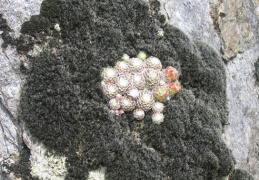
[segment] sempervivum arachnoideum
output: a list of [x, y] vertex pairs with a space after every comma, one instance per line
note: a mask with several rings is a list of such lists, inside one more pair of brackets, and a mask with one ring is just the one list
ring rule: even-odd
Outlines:
[[141, 109], [136, 109], [136, 111], [135, 109], [133, 113], [134, 117], [135, 118], [138, 120], [140, 120], [144, 118], [145, 114], [145, 112]]
[[172, 95], [179, 92], [181, 88], [180, 84], [181, 83], [177, 80], [173, 82], [168, 85], [169, 89], [169, 94]]
[[164, 76], [166, 81], [170, 83], [170, 82], [175, 81], [178, 77], [178, 71], [174, 68], [172, 66], [168, 66], [163, 72]]
[[129, 67], [127, 63], [123, 61], [118, 61], [115, 66], [115, 68], [118, 74], [122, 74], [129, 73]]
[[120, 75], [122, 76], [118, 76], [116, 80], [116, 84], [118, 88], [120, 93], [126, 93], [129, 88], [130, 88], [131, 84], [131, 77], [127, 75]]
[[103, 87], [104, 94], [109, 98], [113, 98], [117, 96], [118, 92], [118, 89], [116, 85], [112, 83], [105, 83], [105, 85]]
[[109, 101], [109, 105], [112, 110], [116, 110], [120, 108], [120, 102], [119, 98], [114, 98]]
[[106, 67], [108, 68], [104, 68], [101, 74], [101, 76], [105, 82], [114, 82], [116, 80], [117, 74], [117, 73], [115, 69], [111, 67]]
[[147, 58], [145, 62], [146, 68], [152, 68], [156, 70], [161, 70], [162, 69], [162, 65], [160, 60], [158, 58], [154, 57], [151, 57]]
[[144, 109], [142, 110], [147, 111], [151, 109], [153, 104], [154, 104], [155, 100], [153, 95], [152, 92], [151, 92], [147, 90], [142, 90], [144, 91], [140, 92], [139, 98], [137, 102], [137, 105], [140, 109]]
[[163, 122], [164, 118], [164, 115], [162, 113], [156, 112], [158, 113], [154, 113], [152, 116], [152, 120], [155, 124], [159, 124]]
[[144, 71], [144, 75], [146, 83], [147, 86], [150, 87], [158, 85], [160, 80], [161, 75], [161, 71], [152, 69], [147, 69]]
[[154, 103], [152, 107], [152, 111], [156, 113], [157, 112], [162, 113], [164, 108], [164, 104], [159, 102], [155, 102], [157, 103]]
[[136, 73], [140, 72], [144, 69], [144, 65], [145, 65], [143, 61], [141, 59], [137, 58], [131, 58], [128, 62], [130, 69], [130, 70], [132, 73]]
[[138, 88], [134, 87], [133, 87], [129, 89], [127, 93], [128, 96], [134, 99], [137, 99], [139, 96], [139, 92]]
[[132, 77], [133, 82], [133, 86], [139, 89], [143, 89], [145, 87], [146, 83], [144, 76], [140, 73], [136, 73], [138, 74], [134, 74]]
[[125, 111], [133, 111], [131, 110], [135, 109], [136, 104], [134, 100], [133, 100], [127, 96], [123, 96], [120, 98], [120, 102], [121, 108]]
[[137, 56], [137, 58], [141, 59], [141, 60], [145, 61], [147, 57], [146, 53], [142, 51], [141, 50]]
[[154, 95], [154, 96], [157, 100], [162, 102], [162, 101], [166, 100], [169, 95], [169, 89], [167, 85], [163, 85], [165, 86], [156, 86], [153, 91]]

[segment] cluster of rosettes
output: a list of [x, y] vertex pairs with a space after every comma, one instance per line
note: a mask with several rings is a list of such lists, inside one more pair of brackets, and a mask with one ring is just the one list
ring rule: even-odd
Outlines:
[[122, 114], [126, 111], [133, 111], [133, 114], [136, 119], [139, 120], [143, 119], [145, 115], [145, 111], [153, 110], [152, 119], [154, 123], [159, 124], [164, 121], [164, 115], [162, 114], [164, 107], [163, 101], [167, 100], [181, 89], [180, 84], [178, 80], [178, 71], [169, 65], [166, 69], [162, 69], [162, 65], [159, 59], [155, 57], [147, 57], [144, 52], [140, 52], [136, 58], [131, 58], [126, 54], [122, 56], [122, 60], [117, 62], [115, 66], [111, 67], [104, 68], [101, 75], [103, 79], [101, 83], [103, 90], [104, 94], [109, 98], [109, 105], [113, 114], [118, 115]]

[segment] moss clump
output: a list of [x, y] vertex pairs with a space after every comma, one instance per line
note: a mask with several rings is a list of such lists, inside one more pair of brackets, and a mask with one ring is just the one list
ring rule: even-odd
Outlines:
[[11, 43], [13, 39], [12, 38], [9, 34], [9, 32], [11, 32], [12, 31], [10, 27], [8, 25], [5, 19], [4, 19], [2, 14], [0, 12], [0, 29], [2, 32], [1, 36], [4, 42], [3, 41], [2, 48], [6, 48], [8, 44], [10, 44]]
[[[86, 179], [89, 171], [102, 167], [107, 167], [105, 179], [148, 179], [152, 180], [163, 179], [216, 179], [226, 176], [232, 172], [234, 165], [234, 160], [229, 150], [221, 139], [222, 126], [227, 122], [226, 89], [225, 73], [222, 62], [213, 49], [202, 43], [190, 41], [186, 35], [178, 29], [168, 25], [162, 25], [151, 12], [150, 9], [158, 9], [159, 3], [152, 3], [152, 7], [148, 4], [140, 0], [87, 1], [75, 0], [66, 0], [60, 1], [44, 0], [44, 6], [60, 7], [60, 14], [45, 16], [50, 23], [55, 19], [59, 19], [63, 44], [54, 54], [49, 50], [44, 51], [37, 57], [30, 60], [30, 67], [27, 79], [22, 91], [19, 118], [23, 120], [33, 135], [45, 144], [49, 150], [54, 150], [58, 154], [67, 157], [67, 179]], [[183, 86], [182, 91], [168, 102], [165, 109], [165, 121], [160, 125], [156, 125], [151, 122], [151, 114], [148, 113], [142, 122], [136, 121], [129, 112], [124, 114], [117, 120], [110, 116], [106, 99], [102, 92], [100, 75], [103, 67], [113, 66], [125, 52], [132, 57], [137, 55], [138, 51], [143, 51], [160, 59], [164, 67], [173, 66], [181, 72], [180, 80]], [[36, 31], [27, 29], [27, 33], [33, 35], [42, 29]], [[158, 31], [162, 28], [164, 32], [164, 36], [159, 36]]]
[[51, 25], [48, 19], [42, 16], [36, 15], [35, 15], [31, 17], [30, 21], [26, 21], [22, 26], [21, 31], [21, 33], [26, 34], [30, 34], [28, 35], [34, 36], [35, 34], [45, 32], [45, 33], [49, 31]]
[[240, 169], [236, 169], [231, 175], [229, 179], [230, 180], [254, 180], [254, 179], [247, 171]]

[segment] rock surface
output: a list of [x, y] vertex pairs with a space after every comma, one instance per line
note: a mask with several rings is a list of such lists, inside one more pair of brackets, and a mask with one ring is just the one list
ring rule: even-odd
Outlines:
[[[23, 32], [18, 41], [14, 41], [19, 54], [12, 45], [1, 49], [1, 68], [0, 81], [1, 85], [0, 142], [7, 145], [1, 146], [0, 157], [1, 164], [0, 179], [12, 179], [16, 176], [29, 179], [36, 178], [43, 179], [55, 174], [56, 178], [81, 178], [85, 179], [104, 178], [118, 178], [117, 166], [122, 174], [124, 168], [128, 170], [120, 177], [145, 177], [157, 179], [164, 177], [178, 178], [186, 174], [206, 179], [227, 176], [233, 167], [231, 156], [220, 138], [223, 124], [229, 123], [224, 132], [223, 138], [236, 159], [236, 168], [244, 169], [251, 173], [255, 179], [259, 179], [258, 154], [259, 148], [257, 143], [259, 131], [258, 118], [258, 81], [256, 84], [255, 63], [258, 58], [258, 29], [259, 1], [238, 1], [194, 0], [174, 1], [161, 0], [161, 8], [158, 1], [136, 1], [123, 5], [129, 9], [117, 8], [117, 0], [108, 6], [103, 2], [91, 4], [80, 4], [78, 0], [69, 6], [70, 2], [61, 4], [59, 0], [44, 2], [41, 8], [41, 15], [33, 17], [20, 28], [24, 21], [29, 19], [31, 15], [39, 13], [40, 1], [20, 1], [16, 3], [1, 0], [0, 9], [12, 32], [7, 33], [16, 38]], [[100, 120], [101, 116], [99, 112], [106, 114], [106, 101], [90, 92], [94, 91], [82, 84], [90, 80], [89, 85], [98, 83], [96, 77], [82, 77], [85, 72], [97, 73], [101, 66], [112, 65], [122, 52], [134, 56], [140, 49], [162, 58], [164, 65], [172, 63], [181, 69], [184, 90], [174, 101], [187, 114], [193, 113], [183, 104], [187, 102], [197, 111], [201, 111], [199, 115], [185, 116], [182, 122], [177, 121], [158, 128], [146, 121], [143, 129], [128, 116], [121, 118], [125, 120], [119, 123], [109, 116], [106, 121]], [[212, 101], [198, 91], [210, 94], [206, 90], [203, 77], [193, 76], [187, 58], [195, 60], [193, 65], [201, 68], [201, 74], [213, 76], [216, 81], [207, 83], [212, 85], [220, 82], [219, 87], [225, 88], [221, 81], [205, 70], [212, 69], [217, 74], [215, 67], [224, 66], [205, 60], [210, 59], [221, 61], [205, 44], [189, 41], [187, 37], [177, 30], [164, 25], [163, 17], [159, 15], [158, 10], [164, 14], [168, 23], [178, 27], [194, 40], [200, 40], [212, 46], [229, 63], [225, 64], [229, 115], [227, 119], [222, 110], [221, 118], [216, 118], [217, 110], [211, 111], [209, 106], [205, 108], [204, 101]], [[17, 119], [17, 108], [20, 97], [21, 86], [23, 87], [22, 102], [30, 97], [33, 107], [22, 104], [22, 111], [19, 115], [29, 128], [33, 135]], [[127, 161], [137, 165], [157, 162], [160, 166], [144, 168], [139, 174], [129, 174], [135, 169], [127, 165]], [[196, 118], [201, 120], [207, 115], [217, 123], [199, 124]], [[244, 171], [236, 170], [230, 178], [235, 180], [240, 176], [248, 177]], [[211, 151], [208, 140], [217, 144], [223, 151]], [[185, 129], [199, 131], [191, 141]], [[44, 114], [49, 110], [47, 106], [35, 102], [46, 102], [59, 117], [53, 114]], [[6, 31], [1, 24], [0, 31], [2, 35], [1, 44], [6, 42]], [[169, 103], [166, 112], [173, 112], [180, 115], [173, 104]], [[203, 140], [206, 151], [198, 153], [200, 148], [204, 149], [203, 145], [196, 147], [193, 143]], [[31, 84], [22, 86], [24, 76], [23, 72], [29, 77]], [[81, 115], [94, 117], [93, 124], [88, 124]], [[205, 138], [196, 138], [207, 131], [215, 133]], [[66, 157], [66, 167], [61, 166], [57, 167], [53, 166], [53, 162], [63, 163]], [[125, 19], [123, 14], [116, 18], [122, 9], [132, 19]], [[170, 174], [164, 166], [164, 162], [173, 169], [174, 174]], [[44, 76], [56, 79], [57, 85], [43, 78]], [[186, 43], [180, 49], [176, 48], [181, 40]], [[31, 86], [41, 79], [43, 86]], [[42, 166], [46, 167], [43, 174], [36, 170]], [[106, 134], [102, 134], [104, 125], [110, 129]], [[154, 46], [150, 35], [158, 41], [158, 45]], [[206, 160], [213, 162], [208, 170], [202, 167], [209, 165]], [[91, 113], [82, 108], [86, 106], [93, 109]], [[192, 159], [195, 153], [199, 154], [201, 159]], [[169, 46], [173, 53], [169, 56], [166, 50]], [[190, 129], [188, 119], [195, 119]], [[166, 126], [176, 130], [171, 135]], [[41, 89], [43, 95], [31, 93]], [[20, 168], [23, 157], [27, 164]], [[47, 132], [40, 134], [42, 125]], [[197, 103], [193, 104], [188, 99], [196, 99]], [[26, 171], [26, 176], [20, 176], [21, 171]], [[145, 15], [151, 9], [151, 18]], [[212, 114], [203, 114], [204, 108]], [[120, 159], [112, 164], [107, 163], [115, 159]], [[81, 64], [91, 63], [91, 68]], [[57, 97], [61, 90], [64, 97]], [[153, 134], [162, 130], [164, 134]], [[116, 136], [109, 136], [110, 130]], [[57, 133], [62, 133], [63, 137], [59, 138]], [[8, 178], [7, 171], [13, 172]], [[63, 104], [55, 109], [55, 104]], [[99, 130], [92, 131], [88, 126]], [[178, 34], [177, 39], [171, 32]], [[76, 106], [72, 106], [74, 102], [79, 102]], [[105, 57], [99, 54], [104, 51]], [[175, 119], [168, 114], [167, 118]], [[107, 42], [112, 44], [106, 48]], [[178, 153], [179, 148], [184, 154]], [[150, 27], [148, 31], [143, 26]], [[174, 58], [165, 61], [170, 56]], [[35, 59], [41, 63], [35, 64]], [[70, 116], [64, 110], [71, 112]], [[175, 161], [170, 163], [170, 157]], [[135, 161], [136, 156], [141, 160]], [[65, 144], [70, 145], [62, 149]], [[81, 126], [70, 125], [75, 123]], [[140, 158], [139, 153], [144, 154]], [[169, 150], [172, 147], [178, 148]]]

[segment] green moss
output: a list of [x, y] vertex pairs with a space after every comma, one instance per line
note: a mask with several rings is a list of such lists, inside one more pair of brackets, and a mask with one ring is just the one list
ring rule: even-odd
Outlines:
[[[221, 139], [222, 126], [227, 122], [226, 89], [226, 77], [222, 62], [213, 49], [202, 43], [198, 42], [193, 43], [182, 31], [169, 25], [163, 25], [157, 20], [161, 15], [154, 15], [148, 10], [153, 9], [159, 9], [159, 2], [153, 2], [150, 8], [148, 3], [139, 0], [88, 1], [74, 0], [57, 1], [45, 0], [41, 12], [46, 21], [51, 22], [58, 18], [61, 29], [61, 37], [63, 43], [54, 55], [50, 50], [46, 50], [37, 57], [30, 60], [31, 67], [28, 73], [28, 77], [22, 91], [19, 114], [19, 118], [24, 121], [32, 134], [45, 144], [49, 150], [54, 150], [57, 154], [67, 157], [67, 179], [86, 179], [89, 171], [101, 167], [106, 167], [106, 179], [148, 179], [152, 180], [163, 179], [216, 179], [226, 176], [232, 172], [234, 165], [234, 159], [229, 150]], [[135, 57], [139, 51], [143, 51], [150, 55], [158, 57], [162, 61], [163, 67], [170, 66], [176, 67], [181, 74], [180, 79], [183, 87], [181, 91], [166, 103], [164, 124], [158, 125], [152, 123], [151, 113], [147, 113], [142, 123], [135, 121], [131, 113], [126, 113], [116, 120], [109, 113], [107, 102], [100, 86], [101, 79], [100, 75], [102, 67], [113, 66], [124, 53]], [[40, 28], [29, 28], [24, 32], [33, 36], [43, 30]], [[49, 9], [45, 7], [58, 8], [62, 10], [57, 14], [43, 14]], [[39, 22], [32, 19], [25, 27], [38, 27]], [[140, 135], [141, 141], [139, 145], [135, 138], [136, 133]], [[164, 31], [164, 36], [157, 36], [161, 27]]]

